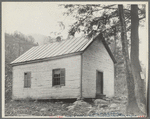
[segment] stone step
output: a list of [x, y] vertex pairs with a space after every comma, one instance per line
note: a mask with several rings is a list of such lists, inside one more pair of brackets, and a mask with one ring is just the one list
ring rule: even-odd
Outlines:
[[97, 93], [96, 98], [101, 99], [105, 99], [106, 97], [106, 95], [102, 94], [98, 94]]

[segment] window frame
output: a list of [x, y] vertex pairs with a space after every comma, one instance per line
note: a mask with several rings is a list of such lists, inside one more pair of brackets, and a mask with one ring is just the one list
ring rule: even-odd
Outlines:
[[[58, 69], [53, 69], [52, 72], [52, 87], [63, 86], [65, 86], [65, 68], [56, 68]], [[54, 72], [57, 70], [61, 71], [60, 72], [59, 77], [58, 77], [54, 77]], [[58, 78], [59, 78], [59, 84], [54, 84], [57, 82], [55, 82], [55, 78], [57, 79]], [[64, 70], [64, 75], [62, 75], [62, 73]], [[60, 81], [62, 80], [62, 77], [64, 81]]]
[[31, 88], [31, 72], [24, 72], [24, 88]]

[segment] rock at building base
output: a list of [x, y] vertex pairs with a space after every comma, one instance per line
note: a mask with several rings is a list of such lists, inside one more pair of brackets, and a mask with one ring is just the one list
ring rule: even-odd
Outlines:
[[109, 104], [109, 101], [104, 100], [100, 99], [96, 99], [94, 102], [95, 105], [100, 104]]
[[119, 106], [117, 104], [113, 103], [110, 105], [110, 108], [117, 108]]
[[101, 108], [105, 108], [109, 106], [106, 104], [99, 104], [100, 109]]
[[92, 106], [88, 103], [82, 100], [78, 100], [74, 102], [73, 105], [67, 107], [68, 109], [68, 111], [79, 110], [88, 109], [90, 109], [88, 108]]
[[86, 102], [82, 100], [77, 100], [79, 101], [75, 101], [73, 104], [75, 105], [86, 106], [88, 105], [88, 106], [90, 105]]

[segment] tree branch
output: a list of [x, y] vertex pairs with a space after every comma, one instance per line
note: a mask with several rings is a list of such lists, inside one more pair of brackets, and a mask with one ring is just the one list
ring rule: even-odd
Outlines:
[[147, 17], [144, 16], [140, 18], [139, 17], [139, 21]]

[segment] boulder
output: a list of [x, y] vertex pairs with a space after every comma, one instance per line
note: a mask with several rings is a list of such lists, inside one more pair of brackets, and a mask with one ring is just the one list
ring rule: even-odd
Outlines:
[[68, 111], [70, 111], [74, 110], [75, 106], [76, 105], [74, 105], [66, 107], [68, 108]]
[[40, 111], [40, 112], [44, 112], [48, 110], [46, 108], [42, 108]]
[[83, 106], [88, 106], [90, 105], [86, 102], [82, 100], [78, 100], [73, 103], [74, 105]]
[[89, 107], [90, 107], [92, 106], [88, 103], [82, 100], [78, 100], [74, 102], [73, 105], [67, 107], [68, 109], [68, 111], [79, 110], [88, 109], [89, 111]]
[[95, 105], [100, 104], [109, 104], [109, 101], [108, 101], [101, 99], [96, 99], [94, 102]]
[[113, 108], [117, 108], [119, 106], [117, 104], [113, 103], [108, 107]]
[[108, 104], [99, 104], [99, 107], [102, 108], [108, 107]]

